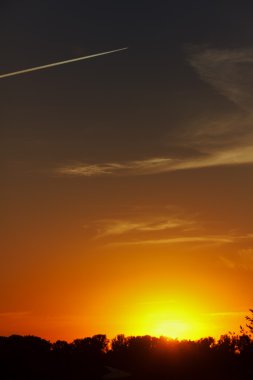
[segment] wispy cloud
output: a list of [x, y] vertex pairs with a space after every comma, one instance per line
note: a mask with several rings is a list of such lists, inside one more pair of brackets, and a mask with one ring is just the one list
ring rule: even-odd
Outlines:
[[116, 175], [114, 174], [122, 175], [153, 174], [161, 172], [167, 171], [168, 166], [174, 161], [170, 158], [158, 157], [151, 158], [142, 160], [128, 161], [119, 163], [115, 162], [104, 163], [98, 164], [86, 164], [86, 163], [67, 166], [62, 167], [57, 170], [58, 174], [77, 176], [86, 176], [86, 177], [102, 175]]
[[98, 233], [97, 237], [99, 238], [107, 236], [118, 235], [122, 235], [127, 233], [140, 232], [157, 232], [169, 230], [177, 228], [192, 228], [196, 224], [195, 221], [191, 220], [176, 218], [161, 218], [157, 217], [151, 219], [146, 217], [146, 220], [122, 220], [103, 220], [96, 222], [97, 226]]
[[8, 311], [6, 312], [0, 312], [0, 318], [17, 319], [25, 318], [29, 316], [30, 314], [30, 312], [26, 311]]
[[[168, 155], [150, 157], [137, 160], [132, 160], [108, 162], [77, 163], [60, 167], [55, 171], [60, 175], [89, 177], [99, 176], [149, 175], [176, 171], [220, 166], [253, 164], [253, 132], [252, 128], [253, 122], [253, 49], [244, 49], [222, 50], [206, 48], [196, 48], [191, 53], [188, 60], [190, 64], [197, 73], [202, 81], [213, 87], [217, 92], [235, 105], [235, 112], [229, 115], [224, 115], [212, 120], [189, 120], [183, 134], [172, 137], [171, 144], [177, 147], [177, 153], [172, 156]], [[195, 153], [185, 154], [185, 147], [189, 148]]]
[[[165, 237], [158, 234], [155, 235], [151, 238], [146, 238], [140, 235], [136, 236], [132, 235], [126, 240], [115, 241], [108, 244], [111, 246], [141, 246], [164, 245], [172, 245], [185, 244], [189, 245], [194, 244], [194, 246], [217, 246], [225, 244], [242, 243], [248, 242], [249, 244], [253, 239], [253, 234], [237, 235], [232, 233], [222, 234], [209, 234], [205, 233], [204, 229], [196, 224], [195, 227], [195, 235], [194, 232], [194, 228], [188, 231], [182, 227], [177, 230], [168, 230]], [[240, 267], [251, 268], [253, 269], [253, 251], [252, 249], [238, 251], [237, 260], [233, 257], [225, 255], [220, 257], [220, 261], [228, 268], [233, 269], [238, 266], [238, 256], [241, 260]]]
[[220, 261], [224, 267], [228, 268], [229, 269], [234, 269], [236, 268], [236, 264], [235, 261], [230, 258], [226, 256], [220, 256]]
[[155, 216], [145, 215], [145, 212], [131, 218], [107, 219], [94, 221], [92, 229], [96, 231], [94, 238], [101, 240], [101, 244], [112, 247], [125, 246], [159, 246], [184, 244], [198, 246], [210, 246], [236, 243], [239, 242], [251, 241], [253, 237], [251, 234], [243, 235], [232, 233], [215, 234], [207, 233], [205, 226], [199, 221], [197, 216], [184, 215], [183, 212], [172, 214], [168, 217], [160, 216]]
[[[231, 270], [236, 270], [253, 271], [253, 248], [245, 248], [240, 250], [235, 254], [229, 256], [227, 255], [220, 256], [220, 262], [227, 268]], [[253, 237], [249, 235], [248, 239], [250, 239], [250, 236]]]
[[253, 143], [252, 145], [226, 149], [210, 152], [206, 152], [204, 156], [195, 158], [174, 159], [162, 157], [138, 161], [129, 161], [122, 163], [85, 164], [79, 164], [58, 168], [57, 173], [61, 175], [78, 176], [88, 177], [106, 175], [116, 175], [120, 176], [129, 175], [148, 175], [157, 174], [181, 170], [204, 168], [218, 166], [233, 165], [248, 164], [253, 163]]
[[210, 236], [206, 235], [208, 236], [183, 236], [171, 237], [163, 239], [139, 240], [131, 241], [115, 242], [110, 244], [110, 245], [117, 246], [132, 246], [137, 245], [135, 246], [144, 245], [168, 245], [172, 244], [199, 243], [224, 244], [227, 244], [232, 243], [236, 240], [231, 236], [222, 236], [214, 235]]
[[203, 49], [196, 49], [195, 53], [191, 54], [189, 61], [196, 70], [203, 80], [211, 85], [227, 98], [236, 104], [241, 108], [246, 109], [252, 112], [252, 108], [251, 108], [253, 100], [252, 94], [253, 64], [253, 48], [244, 49], [219, 49], [205, 48]]

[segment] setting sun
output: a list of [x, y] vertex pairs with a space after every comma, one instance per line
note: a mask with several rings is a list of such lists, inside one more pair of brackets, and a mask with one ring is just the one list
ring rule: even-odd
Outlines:
[[191, 335], [190, 328], [189, 324], [185, 323], [181, 321], [161, 321], [163, 322], [158, 322], [155, 326], [150, 328], [150, 335], [155, 336], [162, 336], [169, 337], [175, 339], [182, 339], [186, 338], [186, 336], [191, 339]]
[[158, 337], [162, 336], [174, 339], [180, 339], [178, 340], [187, 339], [196, 339], [200, 338], [204, 334], [208, 334], [208, 330], [212, 327], [204, 324], [203, 320], [199, 317], [199, 318], [186, 310], [185, 309], [185, 313], [174, 310], [169, 311], [155, 310], [147, 312], [137, 319], [140, 320], [139, 327], [139, 335], [146, 334]]

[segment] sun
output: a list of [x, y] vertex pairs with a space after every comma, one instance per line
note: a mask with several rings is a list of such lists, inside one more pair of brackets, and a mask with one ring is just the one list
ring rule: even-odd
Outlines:
[[183, 339], [187, 336], [189, 336], [189, 331], [190, 333], [191, 328], [190, 324], [186, 322], [178, 320], [163, 320], [165, 321], [158, 322], [150, 329], [153, 336], [163, 336], [168, 337], [174, 339]]
[[157, 302], [158, 303], [152, 303], [145, 305], [134, 313], [132, 313], [131, 324], [133, 328], [133, 335], [149, 335], [157, 337], [163, 336], [168, 338], [181, 340], [188, 339], [194, 340], [199, 339], [202, 335], [206, 335], [207, 327], [204, 323], [201, 313], [198, 313], [192, 306], [188, 306], [185, 302], [183, 308], [179, 303], [169, 304]]
[[198, 303], [195, 298], [179, 294], [174, 294], [170, 298], [165, 294], [160, 294], [154, 290], [153, 293], [142, 294], [132, 300], [129, 308], [120, 310], [116, 309], [117, 314], [118, 326], [113, 328], [113, 334], [116, 335], [122, 332], [127, 336], [142, 336], [147, 335], [160, 338], [162, 336], [169, 339], [188, 340], [197, 340], [204, 337], [212, 335], [216, 338], [220, 336], [217, 325], [205, 305]]

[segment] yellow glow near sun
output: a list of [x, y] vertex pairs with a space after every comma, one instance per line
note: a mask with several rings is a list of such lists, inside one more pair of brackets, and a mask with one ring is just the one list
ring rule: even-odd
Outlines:
[[[224, 333], [224, 328], [220, 321], [219, 312], [222, 306], [218, 305], [215, 309], [210, 309], [209, 302], [210, 298], [206, 297], [206, 302], [201, 294], [181, 294], [184, 292], [165, 294], [158, 291], [160, 290], [155, 288], [144, 293], [136, 291], [136, 294], [131, 293], [131, 297], [127, 294], [127, 289], [123, 304], [111, 302], [109, 309], [110, 313], [107, 319], [112, 320], [112, 313], [117, 322], [111, 322], [103, 329], [110, 331], [110, 338], [122, 333], [128, 336], [141, 336], [148, 335], [158, 337], [163, 336], [169, 338], [181, 340], [197, 340], [201, 338], [211, 336], [217, 339]], [[121, 298], [124, 293], [121, 288]], [[229, 318], [225, 319], [229, 322]], [[235, 327], [232, 331], [236, 331]]]
[[182, 339], [187, 333], [188, 332], [189, 333], [190, 328], [189, 324], [186, 323], [181, 321], [174, 321], [166, 320], [168, 321], [157, 322], [157, 325], [150, 329], [151, 331], [151, 335], [158, 336], [166, 336], [175, 339]]
[[167, 302], [159, 299], [158, 301], [144, 302], [133, 309], [131, 314], [128, 317], [127, 325], [124, 330], [131, 335], [149, 335], [158, 337], [162, 336], [174, 339], [180, 339], [178, 340], [189, 339], [194, 340], [209, 335], [209, 331], [210, 327], [207, 320], [203, 317], [203, 313], [195, 307], [192, 302], [177, 302], [179, 301]]
[[171, 311], [163, 312], [157, 310], [152, 313], [152, 315], [147, 315], [144, 323], [144, 317], [142, 327], [149, 335], [160, 337], [163, 336], [174, 339], [196, 339], [200, 334], [199, 330], [202, 324], [197, 323], [195, 316], [188, 312], [185, 312], [183, 316], [180, 312]]

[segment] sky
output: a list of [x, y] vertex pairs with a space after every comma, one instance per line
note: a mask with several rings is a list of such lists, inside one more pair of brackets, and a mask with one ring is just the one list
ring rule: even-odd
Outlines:
[[181, 339], [194, 339], [236, 331], [245, 323], [244, 317], [253, 305], [253, 230], [252, 226], [253, 158], [253, 33], [251, 5], [237, 2], [198, 0], [94, 1], [2, 0], [0, 6], [0, 42], [1, 52], [0, 75], [33, 67], [127, 47], [124, 51], [0, 80], [1, 170], [0, 335], [33, 334], [52, 340], [77, 338], [103, 333], [111, 337], [121, 333], [128, 335], [165, 335]]

